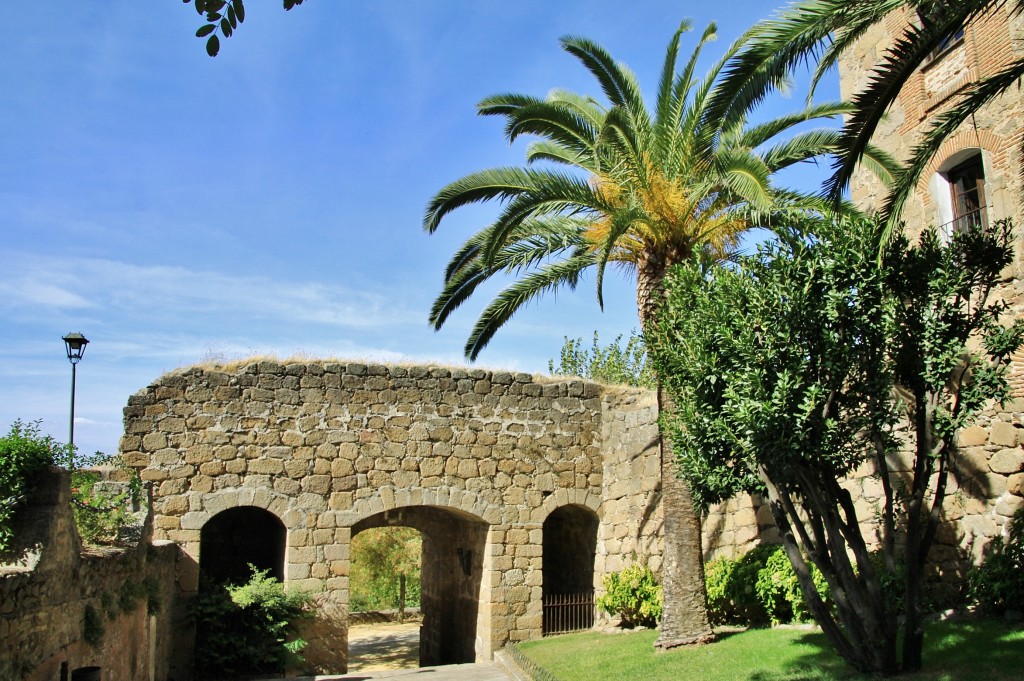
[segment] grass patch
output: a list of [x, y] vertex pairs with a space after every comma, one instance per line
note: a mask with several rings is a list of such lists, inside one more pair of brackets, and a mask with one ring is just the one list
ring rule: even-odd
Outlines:
[[[875, 678], [854, 672], [834, 654], [825, 637], [817, 630], [793, 628], [773, 628], [722, 634], [717, 642], [709, 645], [657, 653], [652, 647], [658, 633], [649, 631], [620, 634], [580, 633], [521, 643], [517, 647], [524, 655], [561, 681], [619, 681], [625, 677], [652, 681], [811, 681], [856, 680]], [[914, 681], [1008, 681], [1020, 678], [1024, 664], [1024, 630], [993, 621], [930, 624], [926, 632], [923, 671], [898, 677]]]

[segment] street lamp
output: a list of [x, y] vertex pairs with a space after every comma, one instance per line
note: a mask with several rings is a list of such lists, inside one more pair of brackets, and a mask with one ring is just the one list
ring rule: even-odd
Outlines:
[[76, 367], [84, 355], [85, 347], [89, 342], [81, 333], [69, 333], [61, 339], [65, 342], [67, 356], [72, 366], [71, 395], [71, 402], [69, 428], [69, 446], [70, 468], [74, 470], [74, 428], [75, 394]]

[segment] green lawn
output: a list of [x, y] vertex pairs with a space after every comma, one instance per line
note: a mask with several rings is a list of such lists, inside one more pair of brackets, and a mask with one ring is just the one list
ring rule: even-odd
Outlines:
[[[625, 678], [646, 681], [820, 681], [866, 679], [870, 677], [851, 672], [832, 652], [823, 635], [816, 630], [785, 628], [775, 628], [722, 634], [717, 642], [709, 645], [660, 653], [652, 649], [657, 632], [647, 631], [619, 634], [585, 633], [553, 637], [517, 645], [525, 656], [561, 681], [620, 681]], [[935, 623], [926, 630], [925, 665], [921, 672], [899, 678], [915, 681], [1008, 681], [1024, 678], [1024, 628], [1011, 628], [999, 622], [981, 621], [966, 623]]]

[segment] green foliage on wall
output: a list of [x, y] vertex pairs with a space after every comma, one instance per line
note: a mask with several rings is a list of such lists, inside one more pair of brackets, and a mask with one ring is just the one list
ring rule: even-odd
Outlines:
[[43, 470], [66, 457], [66, 446], [55, 441], [52, 437], [41, 435], [39, 431], [39, 422], [25, 423], [16, 419], [7, 435], [0, 439], [0, 552], [11, 549], [12, 531], [11, 520], [24, 501], [30, 489], [33, 477]]
[[101, 466], [113, 466], [124, 473], [127, 480], [124, 491], [115, 492], [103, 483], [99, 473], [88, 470], [73, 470], [71, 477], [72, 508], [79, 533], [84, 543], [103, 545], [117, 544], [136, 539], [137, 530], [141, 530], [141, 520], [132, 509], [143, 500], [142, 482], [137, 470], [126, 465], [120, 457], [97, 452], [94, 456], [79, 461], [83, 469]]
[[642, 336], [633, 331], [623, 347], [622, 342], [622, 335], [617, 336], [613, 342], [606, 346], [600, 346], [598, 334], [595, 330], [591, 349], [583, 349], [583, 338], [572, 339], [565, 337], [558, 365], [551, 359], [548, 364], [549, 372], [553, 375], [576, 376], [610, 385], [623, 384], [651, 388], [655, 388], [655, 380], [651, 366], [647, 359], [647, 354]]
[[83, 616], [82, 633], [83, 639], [93, 647], [99, 646], [105, 633], [105, 624], [102, 616], [97, 608], [90, 603], [85, 605]]

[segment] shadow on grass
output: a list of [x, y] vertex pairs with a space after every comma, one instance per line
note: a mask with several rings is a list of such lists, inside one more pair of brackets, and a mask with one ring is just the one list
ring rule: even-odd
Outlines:
[[[903, 674], [898, 678], [917, 680], [996, 681], [1022, 678], [1024, 667], [1024, 630], [1020, 626], [1012, 627], [997, 621], [986, 620], [977, 622], [933, 623], [927, 627], [925, 637], [924, 664], [921, 671], [911, 674]], [[806, 652], [786, 665], [780, 672], [755, 672], [749, 677], [750, 681], [834, 681], [884, 678], [880, 675], [862, 674], [854, 671], [835, 652], [822, 632], [809, 632], [794, 640], [794, 644], [805, 647]]]

